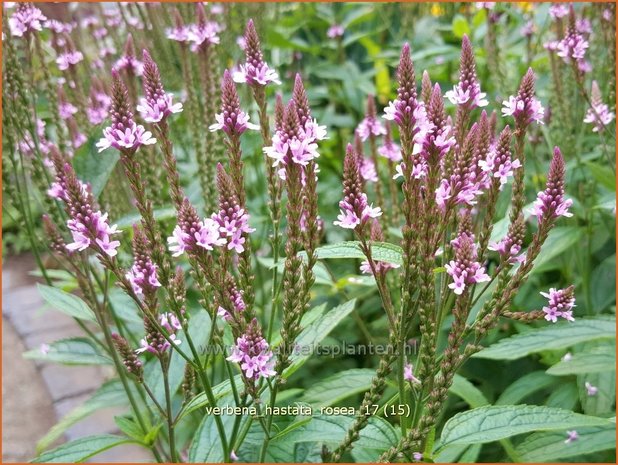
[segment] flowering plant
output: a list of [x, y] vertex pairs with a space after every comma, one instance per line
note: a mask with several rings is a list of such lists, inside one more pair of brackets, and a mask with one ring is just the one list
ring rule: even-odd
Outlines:
[[[458, 75], [454, 78], [435, 61], [418, 79], [413, 47], [402, 43], [391, 90], [388, 67], [369, 41], [362, 42], [377, 63], [374, 94], [354, 87], [365, 104], [349, 110], [353, 122], [342, 128], [319, 80], [330, 73], [303, 66], [294, 53], [289, 62], [264, 48], [260, 37], [272, 38], [264, 21], [254, 21], [238, 4], [221, 7], [232, 18], [232, 12], [244, 18], [242, 32], [236, 19], [224, 19], [218, 5], [122, 4], [102, 7], [99, 15], [87, 16], [78, 8], [80, 23], [49, 20], [36, 5], [21, 3], [3, 15], [8, 25], [3, 79], [6, 187], [24, 224], [45, 285], [40, 286], [46, 301], [72, 317], [89, 338], [52, 342], [27, 357], [75, 363], [111, 365], [115, 376], [95, 396], [115, 392], [129, 413], [116, 419], [119, 434], [88, 436], [47, 451], [58, 429], [41, 440], [37, 461], [82, 461], [107, 448], [133, 441], [151, 452], [158, 462], [449, 462], [482, 460], [482, 445], [499, 441], [509, 461], [539, 461], [539, 447], [553, 447], [551, 460], [604, 452], [615, 447], [607, 434], [614, 434], [607, 406], [591, 407], [601, 394], [610, 395], [601, 372], [612, 366], [607, 341], [615, 337], [610, 317], [593, 316], [590, 280], [540, 275], [553, 270], [574, 222], [607, 220], [607, 211], [596, 219], [582, 207], [583, 198], [572, 196], [571, 181], [583, 189], [595, 188], [570, 173], [604, 155], [612, 168], [609, 133], [615, 115], [604, 101], [603, 73], [586, 78], [596, 68], [586, 61], [592, 38], [587, 17], [578, 9], [546, 5], [558, 39], [542, 50], [551, 66], [537, 70], [536, 61], [517, 75], [517, 90], [510, 94], [484, 81], [471, 36], [454, 27], [466, 18], [453, 15], [453, 31], [460, 38]], [[571, 73], [577, 98], [586, 103], [577, 124], [588, 124], [597, 155], [582, 163], [573, 146], [551, 136], [565, 129], [555, 111], [564, 111], [569, 100], [559, 73]], [[332, 59], [342, 65], [355, 21], [334, 8], [328, 21], [322, 18], [323, 41], [333, 47]], [[506, 362], [543, 352], [543, 359], [507, 387], [494, 385], [486, 370], [508, 371]], [[496, 50], [502, 12], [493, 2], [467, 6], [487, 25], [486, 51]], [[555, 376], [572, 375], [570, 387], [545, 401], [545, 395], [529, 401], [538, 405], [524, 405], [523, 399], [556, 385]], [[353, 341], [353, 357], [323, 354], [329, 343]], [[39, 242], [30, 196], [41, 201], [45, 251]], [[60, 290], [43, 252], [77, 293]], [[555, 86], [550, 103], [537, 88], [551, 74]], [[38, 119], [33, 102], [45, 94], [46, 120]], [[78, 32], [90, 31], [101, 43], [84, 45]], [[595, 11], [594, 21], [606, 21], [614, 7]], [[17, 71], [22, 53], [31, 73], [27, 79]], [[527, 23], [522, 38], [529, 47], [534, 24]], [[579, 388], [580, 407], [563, 400]], [[482, 64], [499, 68], [499, 53]], [[253, 17], [261, 19], [265, 6], [254, 6]], [[235, 56], [227, 47], [235, 39], [240, 48]], [[582, 266], [591, 267], [592, 243]], [[505, 456], [484, 447], [491, 459]], [[518, 434], [528, 434], [522, 442], [510, 442]], [[461, 397], [470, 408], [452, 404]], [[92, 78], [86, 65], [100, 71]]]

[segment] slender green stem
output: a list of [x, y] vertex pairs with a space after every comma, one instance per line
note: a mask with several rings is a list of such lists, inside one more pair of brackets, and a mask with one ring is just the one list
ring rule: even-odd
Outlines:
[[174, 425], [172, 413], [172, 403], [169, 382], [168, 373], [172, 352], [169, 353], [170, 357], [165, 361], [160, 358], [161, 371], [162, 369], [166, 403], [166, 418], [168, 426], [169, 445], [171, 458], [173, 463], [179, 463], [175, 442], [175, 438]]

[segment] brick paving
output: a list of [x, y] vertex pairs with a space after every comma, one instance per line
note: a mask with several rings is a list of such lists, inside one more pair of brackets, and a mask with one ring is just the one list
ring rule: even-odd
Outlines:
[[[64, 366], [58, 364], [24, 359], [21, 354], [26, 350], [39, 349], [41, 344], [53, 342], [57, 339], [82, 335], [82, 329], [69, 317], [47, 307], [36, 288], [36, 279], [28, 274], [37, 267], [33, 258], [27, 255], [4, 258], [2, 278], [3, 354], [2, 387], [3, 391], [2, 462], [26, 462], [34, 458], [36, 442], [60, 419], [84, 401], [107, 379], [113, 374], [110, 367], [88, 366]], [[75, 424], [65, 432], [63, 441], [95, 434], [118, 433], [113, 417], [122, 411], [110, 408], [101, 410]], [[88, 461], [99, 463], [128, 462], [152, 462], [149, 452], [135, 445], [125, 445], [105, 451]]]

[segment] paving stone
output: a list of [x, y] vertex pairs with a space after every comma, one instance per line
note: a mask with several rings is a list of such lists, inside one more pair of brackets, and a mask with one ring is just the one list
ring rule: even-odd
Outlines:
[[2, 278], [2, 287], [3, 291], [20, 287], [31, 284], [37, 279], [29, 274], [33, 270], [38, 269], [34, 259], [31, 255], [25, 254], [17, 256], [4, 257], [3, 261]]
[[27, 462], [34, 458], [36, 440], [44, 435], [56, 421], [51, 397], [44, 382], [32, 361], [22, 359], [21, 354], [25, 349], [16, 331], [9, 321], [3, 318], [2, 325], [2, 364], [3, 368], [2, 387], [3, 408], [2, 413], [2, 462]]
[[3, 292], [3, 315], [7, 315], [21, 337], [31, 334], [39, 332], [62, 328], [72, 327], [76, 324], [70, 317], [48, 307], [40, 296], [35, 286], [25, 286], [7, 292]]
[[149, 450], [134, 444], [126, 444], [108, 450], [90, 459], [88, 462], [93, 463], [150, 463], [155, 462]]
[[[31, 256], [25, 255], [5, 259], [3, 269], [3, 416], [3, 448], [2, 462], [28, 462], [34, 457], [36, 443], [60, 418], [87, 399], [103, 382], [114, 374], [112, 366], [65, 366], [48, 362], [23, 359], [22, 354], [25, 350], [39, 348], [42, 343], [48, 343], [63, 338], [83, 335], [83, 331], [71, 318], [48, 307], [40, 296], [35, 284], [37, 279], [27, 274], [37, 266]], [[98, 411], [68, 429], [61, 441], [72, 440], [89, 435], [118, 433], [113, 417], [124, 412], [116, 407]], [[124, 445], [109, 450], [88, 460], [92, 463], [153, 462], [151, 452], [136, 445]]]
[[[100, 434], [112, 434], [118, 432], [118, 428], [115, 423], [114, 416], [122, 414], [123, 412], [122, 408], [110, 408], [97, 411], [85, 418], [66, 430], [65, 435], [68, 441], [74, 440], [86, 436]], [[54, 406], [58, 419], [62, 418], [75, 408], [82, 404], [91, 397], [92, 393], [88, 393], [56, 402]]]
[[51, 363], [42, 366], [41, 373], [54, 402], [92, 391], [99, 387], [105, 380], [103, 373], [98, 366], [65, 366]]

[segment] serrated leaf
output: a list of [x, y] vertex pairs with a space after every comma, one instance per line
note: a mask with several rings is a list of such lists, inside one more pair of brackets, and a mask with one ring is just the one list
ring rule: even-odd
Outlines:
[[440, 440], [443, 447], [453, 444], [466, 444], [487, 443], [529, 432], [573, 429], [589, 426], [600, 426], [609, 423], [606, 419], [579, 414], [566, 410], [542, 406], [520, 405], [511, 405], [507, 406], [485, 406], [457, 414], [445, 423]]
[[615, 347], [606, 345], [596, 348], [589, 352], [582, 352], [572, 355], [570, 359], [561, 361], [548, 369], [547, 373], [551, 375], [559, 376], [588, 373], [607, 372], [615, 371], [616, 367]]
[[90, 308], [83, 300], [76, 296], [61, 290], [57, 288], [39, 283], [37, 287], [41, 295], [46, 302], [55, 309], [75, 318], [96, 322], [96, 317]]
[[31, 463], [71, 463], [82, 462], [108, 449], [124, 444], [135, 443], [132, 439], [116, 435], [97, 435], [82, 438], [66, 443], [48, 452], [43, 453], [34, 459]]
[[101, 365], [112, 364], [112, 359], [102, 352], [96, 344], [90, 339], [82, 337], [71, 338], [63, 339], [50, 343], [48, 351], [44, 352], [38, 349], [28, 351], [23, 354], [24, 358], [41, 360], [69, 365]]
[[499, 360], [514, 360], [530, 354], [546, 350], [552, 350], [563, 349], [587, 341], [615, 338], [615, 317], [600, 317], [593, 318], [579, 319], [574, 322], [562, 322], [509, 337], [477, 353], [473, 357]]
[[323, 380], [318, 381], [314, 383], [306, 390], [304, 396], [300, 399], [304, 402], [311, 404], [315, 407], [331, 406], [346, 398], [358, 393], [366, 391], [370, 388], [372, 380], [375, 375], [375, 370], [369, 369], [350, 369], [338, 373]]
[[616, 447], [615, 424], [610, 424], [602, 426], [577, 429], [578, 439], [565, 445], [566, 433], [562, 431], [533, 433], [521, 442], [516, 448], [517, 455], [522, 462], [534, 463], [537, 462], [550, 462], [571, 457], [612, 449]]
[[[365, 259], [365, 255], [360, 248], [360, 243], [357, 241], [348, 241], [319, 247], [316, 251], [318, 259], [333, 259], [352, 258]], [[396, 245], [382, 242], [376, 242], [371, 244], [371, 249], [374, 260], [400, 265], [402, 265], [402, 248]]]

